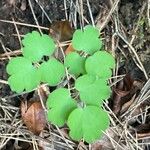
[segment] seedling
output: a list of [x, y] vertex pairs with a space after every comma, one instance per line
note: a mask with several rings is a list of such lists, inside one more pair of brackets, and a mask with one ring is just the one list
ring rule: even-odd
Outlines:
[[[70, 75], [74, 76], [75, 81], [74, 86], [75, 90], [71, 91], [70, 89], [64, 88], [59, 88], [50, 93], [46, 105], [48, 110], [47, 117], [50, 122], [61, 127], [65, 124], [67, 124], [70, 130], [69, 134], [72, 139], [76, 140], [80, 140], [82, 139], [89, 143], [93, 142], [97, 139], [101, 137], [102, 133], [106, 130], [109, 125], [109, 117], [107, 112], [102, 109], [102, 105], [104, 100], [108, 99], [111, 93], [111, 89], [107, 83], [108, 78], [112, 76], [112, 70], [115, 66], [115, 61], [113, 57], [107, 52], [102, 50], [102, 42], [99, 36], [99, 31], [95, 28], [89, 25], [82, 30], [76, 30], [74, 34], [73, 33], [72, 45], [75, 50], [74, 52], [70, 52], [64, 59], [64, 64], [55, 59], [52, 55], [54, 52], [56, 45], [51, 37], [45, 34], [41, 35], [35, 31], [26, 35], [22, 41], [23, 46], [22, 49], [23, 56], [17, 57], [10, 60], [7, 66], [7, 72], [10, 76], [8, 82], [12, 90], [19, 93], [24, 91], [30, 91], [32, 90], [42, 83], [46, 83], [50, 86], [55, 86], [62, 82], [65, 75], [65, 69], [66, 67]], [[74, 99], [71, 95], [75, 94], [79, 94], [79, 98], [77, 97]], [[43, 56], [50, 56], [48, 61], [44, 60]]]

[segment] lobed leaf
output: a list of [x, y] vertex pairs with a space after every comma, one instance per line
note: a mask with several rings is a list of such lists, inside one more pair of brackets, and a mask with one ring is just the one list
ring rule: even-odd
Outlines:
[[53, 58], [49, 59], [47, 62], [43, 62], [39, 68], [39, 70], [41, 74], [41, 81], [44, 82], [48, 83], [51, 86], [56, 86], [60, 81], [61, 83], [61, 79], [64, 77], [65, 73], [65, 69], [62, 63], [61, 63], [57, 60]]
[[102, 45], [102, 41], [99, 38], [99, 30], [96, 28], [90, 25], [87, 25], [84, 29], [84, 31], [80, 30], [81, 29], [76, 30], [74, 34], [73, 35], [72, 44], [74, 49], [78, 51], [83, 51], [89, 54], [92, 54], [97, 51], [101, 49]]
[[49, 96], [47, 101], [48, 115], [48, 120], [50, 121], [56, 125], [61, 126], [63, 126], [72, 110], [74, 110], [76, 107], [76, 103], [71, 97], [68, 90], [64, 88], [59, 88], [61, 89], [58, 89], [52, 92]]
[[33, 33], [29, 33], [25, 35], [23, 40], [22, 41], [23, 46], [22, 48], [22, 52], [24, 56], [25, 57], [32, 61], [33, 62], [35, 62], [40, 61], [43, 56], [48, 56], [52, 55], [52, 52], [53, 54], [55, 48], [55, 44], [52, 38], [45, 34], [41, 35], [40, 34], [39, 32], [35, 31], [31, 32]]
[[30, 91], [37, 87], [37, 86], [40, 82], [40, 78], [41, 78], [39, 71], [35, 68], [29, 60], [23, 57], [17, 57], [12, 59], [11, 59], [8, 64], [6, 69], [8, 74], [11, 75], [8, 80], [8, 82], [12, 90], [12, 91], [16, 91], [18, 93], [25, 91], [23, 90]]
[[67, 124], [68, 125], [70, 129], [70, 133], [69, 134], [72, 139], [77, 140], [81, 140], [82, 137], [86, 142], [91, 143], [98, 139], [103, 135], [103, 131], [104, 131], [108, 128], [109, 124], [109, 118], [107, 113], [103, 110], [96, 106], [88, 106], [84, 108], [77, 108], [71, 112], [68, 119]]
[[95, 54], [87, 58], [85, 64], [85, 68], [87, 73], [92, 75], [97, 76], [104, 78], [108, 78], [111, 77], [112, 73], [112, 72], [111, 68], [112, 70], [115, 66], [115, 60], [113, 56], [109, 53], [105, 51], [99, 51], [95, 53], [93, 53]]
[[96, 105], [98, 106], [103, 103], [103, 100], [108, 99], [110, 96], [111, 92], [110, 88], [107, 84], [107, 80], [102, 78], [103, 79], [97, 78], [94, 76], [86, 74], [87, 75], [84, 75], [78, 78], [75, 82], [75, 88], [78, 90], [80, 95], [80, 99], [86, 103], [86, 104], [91, 105]]
[[76, 76], [76, 77], [80, 75], [80, 74], [84, 74], [85, 72], [85, 60], [86, 58], [81, 57], [78, 53], [74, 52], [69, 53], [67, 56], [66, 56], [64, 64], [65, 64], [65, 66], [69, 68], [68, 70], [70, 74], [72, 74]]

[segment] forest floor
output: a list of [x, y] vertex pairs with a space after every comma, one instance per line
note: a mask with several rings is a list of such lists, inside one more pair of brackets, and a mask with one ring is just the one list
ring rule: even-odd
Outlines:
[[[61, 0], [0, 0], [0, 149], [5, 150], [15, 150], [19, 149], [24, 150], [40, 149], [45, 150], [49, 150], [53, 149], [60, 150], [74, 149], [85, 150], [91, 149], [92, 150], [150, 150], [150, 79], [149, 81], [150, 73], [150, 0]], [[34, 92], [17, 94], [11, 91], [7, 81], [9, 76], [6, 72], [6, 66], [10, 58], [21, 55], [21, 40], [24, 35], [34, 30], [40, 30], [44, 33], [49, 34], [49, 29], [53, 30], [56, 36], [63, 38], [64, 32], [62, 28], [62, 20], [69, 20], [70, 23], [73, 29], [80, 28], [88, 24], [94, 25], [101, 30], [101, 35], [104, 44], [104, 48], [115, 56], [116, 62], [116, 68], [113, 72], [113, 76], [110, 80], [110, 84], [112, 88], [112, 95], [107, 105], [106, 103], [106, 110], [109, 112], [111, 121], [110, 126], [106, 131], [102, 138], [91, 144], [82, 141], [77, 142], [68, 137], [68, 128], [66, 127], [59, 128], [47, 122], [45, 127], [42, 132], [38, 135], [33, 134], [24, 124], [20, 109], [21, 102], [25, 99], [30, 100], [35, 93]]]

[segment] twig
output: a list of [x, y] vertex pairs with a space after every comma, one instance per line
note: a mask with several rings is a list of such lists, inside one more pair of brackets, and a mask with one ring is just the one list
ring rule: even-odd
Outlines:
[[7, 51], [2, 41], [0, 39], [0, 42], [4, 51], [6, 55], [9, 60], [11, 59], [10, 56], [9, 56]]
[[74, 149], [68, 142], [63, 135], [59, 128], [56, 126], [57, 131], [58, 131], [62, 138], [64, 140], [68, 147], [72, 149], [73, 150]]
[[21, 38], [19, 32], [19, 31], [16, 24], [14, 20], [14, 18], [12, 18], [15, 28], [17, 35], [20, 45], [20, 47], [22, 47]]
[[137, 64], [139, 68], [144, 74], [147, 80], [148, 78], [148, 76], [144, 67], [142, 63], [135, 50], [132, 45], [128, 42], [126, 38], [122, 35], [121, 34], [118, 28], [118, 23], [117, 25], [116, 17], [115, 19], [116, 33], [127, 45], [129, 47], [129, 51], [130, 49], [132, 54], [133, 53], [135, 55], [136, 61], [139, 63]]
[[28, 0], [29, 5], [34, 18], [35, 22], [36, 23], [39, 30], [42, 35], [42, 32], [39, 26], [39, 24], [33, 9], [32, 4], [30, 0]]
[[106, 18], [105, 17], [105, 21], [103, 23], [100, 28], [100, 31], [104, 28], [109, 21], [111, 16], [116, 9], [118, 5], [118, 4], [120, 1], [121, 0], [116, 0], [113, 5]]
[[[18, 22], [15, 22], [16, 25], [18, 25], [30, 27], [38, 28], [46, 30], [49, 30], [49, 28], [41, 26], [30, 24]], [[13, 21], [5, 20], [0, 19], [0, 22], [2, 22], [14, 24], [14, 22]]]
[[0, 79], [0, 83], [8, 85], [8, 81], [7, 81]]
[[150, 0], [147, 0], [148, 5], [147, 6], [147, 13], [148, 23], [150, 27]]
[[90, 5], [89, 0], [87, 0], [87, 4], [90, 16], [91, 20], [93, 26], [95, 27], [95, 25], [92, 13]]
[[44, 9], [40, 4], [38, 1], [39, 0], [35, 0], [35, 1], [39, 6], [47, 18], [50, 23], [52, 23], [52, 20], [50, 19], [48, 15]]
[[65, 14], [66, 20], [68, 20], [67, 7], [66, 0], [64, 0], [64, 4]]

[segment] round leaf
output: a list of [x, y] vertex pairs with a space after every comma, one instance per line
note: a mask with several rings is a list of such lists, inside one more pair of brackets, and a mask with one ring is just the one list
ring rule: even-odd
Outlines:
[[103, 135], [103, 131], [104, 131], [108, 128], [109, 124], [109, 118], [107, 113], [98, 107], [94, 106], [88, 106], [84, 108], [77, 108], [70, 113], [67, 123], [70, 129], [70, 133], [69, 133], [71, 138], [75, 140], [81, 140], [82, 137], [86, 142], [91, 143], [98, 139]]
[[107, 84], [107, 80], [105, 79], [100, 79], [95, 77], [95, 76], [90, 75], [86, 74], [88, 75], [84, 75], [78, 78], [75, 82], [75, 88], [79, 91], [80, 97], [80, 99], [86, 103], [86, 104], [93, 105], [98, 105], [98, 106], [103, 103], [103, 100], [108, 99], [110, 96], [111, 92], [110, 88]]
[[85, 31], [80, 30], [76, 30], [74, 34], [73, 35], [72, 44], [74, 49], [79, 51], [83, 51], [89, 54], [92, 54], [97, 51], [101, 49], [102, 45], [102, 41], [99, 38], [99, 30], [96, 28], [90, 25], [89, 25], [85, 27], [84, 30]]
[[61, 79], [64, 77], [65, 73], [65, 69], [62, 63], [61, 63], [57, 60], [53, 58], [51, 59], [47, 62], [42, 63], [40, 67], [39, 68], [42, 78], [42, 80], [41, 78], [42, 82], [50, 83], [48, 84], [51, 86], [56, 86], [60, 81], [61, 83]]
[[18, 57], [11, 59], [8, 64], [6, 70], [7, 68], [7, 73], [11, 75], [8, 80], [8, 82], [13, 92], [14, 91], [15, 91], [19, 93], [23, 91], [23, 90], [30, 91], [37, 87], [37, 86], [40, 82], [40, 77], [41, 79], [40, 73], [38, 71], [32, 64], [29, 60], [23, 57]]
[[43, 56], [49, 56], [53, 53], [55, 48], [55, 44], [52, 38], [45, 34], [41, 35], [40, 34], [39, 32], [35, 31], [31, 32], [33, 33], [29, 33], [25, 35], [23, 41], [22, 39], [22, 43], [23, 45], [22, 50], [24, 57], [28, 58], [29, 59], [33, 62], [35, 62], [40, 61]]
[[63, 126], [72, 110], [74, 110], [76, 107], [76, 102], [71, 98], [68, 90], [64, 88], [59, 88], [61, 89], [58, 89], [52, 92], [49, 96], [47, 101], [48, 115], [48, 120], [55, 124], [55, 125], [62, 126]]
[[107, 78], [111, 77], [112, 73], [111, 68], [112, 70], [115, 66], [115, 60], [113, 56], [112, 55], [105, 51], [99, 51], [95, 53], [93, 53], [95, 54], [91, 56], [86, 59], [85, 66], [86, 71], [88, 74], [95, 75], [100, 77]]
[[80, 75], [80, 74], [84, 74], [85, 72], [85, 60], [86, 58], [81, 57], [78, 53], [74, 52], [72, 52], [68, 54], [65, 59], [65, 63], [64, 63], [66, 67], [70, 68], [68, 69], [69, 73], [74, 74], [76, 77]]

